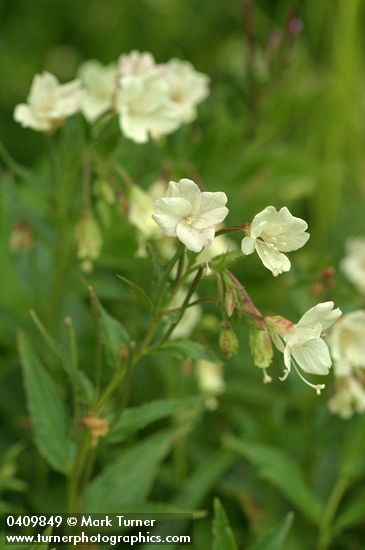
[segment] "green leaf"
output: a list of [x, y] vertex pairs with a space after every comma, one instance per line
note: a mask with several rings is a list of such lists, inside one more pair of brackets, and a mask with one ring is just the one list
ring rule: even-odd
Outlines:
[[35, 443], [40, 453], [54, 469], [65, 474], [69, 472], [71, 467], [74, 448], [69, 435], [67, 414], [64, 406], [51, 378], [41, 365], [29, 342], [23, 333], [18, 334], [18, 346], [23, 373], [25, 388]]
[[285, 550], [284, 544], [290, 529], [292, 525], [294, 515], [293, 513], [289, 513], [284, 520], [282, 524], [277, 527], [271, 529], [266, 533], [257, 539], [254, 543], [249, 546], [248, 550]]
[[351, 496], [349, 501], [344, 506], [343, 510], [338, 516], [333, 528], [333, 531], [336, 535], [342, 531], [351, 527], [358, 525], [363, 525], [365, 521], [365, 489], [363, 487]]
[[104, 347], [107, 360], [110, 367], [117, 369], [120, 368], [122, 363], [120, 353], [121, 346], [124, 345], [128, 349], [130, 342], [130, 338], [128, 333], [122, 324], [108, 313], [105, 310], [99, 302], [97, 302], [100, 314], [100, 320], [101, 336]]
[[286, 454], [282, 451], [272, 447], [251, 442], [236, 439], [232, 437], [228, 437], [225, 441], [227, 447], [247, 459], [256, 469], [260, 477], [269, 482], [282, 492], [285, 497], [289, 500], [309, 519], [314, 523], [318, 524], [320, 520], [322, 511], [322, 504], [313, 492], [309, 488], [298, 465]]
[[218, 255], [211, 260], [210, 264], [214, 272], [222, 272], [226, 270], [230, 270], [234, 265], [245, 258], [241, 251], [233, 251]]
[[117, 277], [126, 284], [133, 293], [137, 298], [140, 303], [150, 312], [153, 308], [153, 303], [145, 291], [138, 285], [134, 282], [123, 276], [119, 275]]
[[191, 515], [195, 518], [205, 517], [206, 515], [205, 511], [201, 511], [187, 510], [183, 508], [175, 506], [172, 504], [160, 502], [146, 501], [142, 502], [123, 506], [123, 513], [126, 514], [182, 514]]
[[63, 368], [66, 372], [69, 378], [71, 384], [74, 390], [80, 398], [83, 403], [90, 403], [94, 392], [92, 384], [84, 372], [72, 368], [72, 359], [66, 351], [49, 333], [46, 328], [40, 320], [35, 312], [31, 309], [30, 314], [42, 337], [52, 353], [58, 358]]
[[49, 348], [54, 354], [63, 364], [67, 370], [68, 366], [67, 355], [65, 351], [61, 345], [51, 336], [44, 325], [38, 317], [35, 311], [31, 309], [30, 314], [32, 319], [39, 331], [45, 342]]
[[237, 550], [237, 545], [225, 511], [219, 499], [217, 497], [214, 501], [214, 511], [215, 513], [213, 523], [213, 546], [212, 550]]
[[77, 370], [73, 370], [71, 369], [69, 374], [70, 376], [71, 382], [74, 386], [77, 394], [80, 398], [82, 402], [89, 404], [93, 398], [94, 394], [94, 390], [93, 385], [87, 376], [83, 371]]
[[212, 351], [208, 350], [202, 345], [200, 343], [188, 340], [178, 339], [180, 340], [170, 340], [165, 343], [156, 349], [154, 353], [161, 353], [169, 355], [179, 360], [188, 359], [192, 360], [196, 359], [203, 359], [217, 363], [221, 362]]
[[114, 462], [105, 468], [100, 475], [93, 480], [90, 486], [85, 499], [84, 510], [90, 513], [103, 513], [106, 509], [110, 512], [118, 512], [125, 506], [143, 502], [147, 498], [158, 472], [159, 465], [171, 449], [176, 439], [183, 432], [170, 431], [160, 432], [126, 450], [122, 451], [121, 456]]
[[150, 242], [146, 242], [146, 246], [152, 265], [152, 275], [153, 285], [156, 291], [163, 278], [164, 274], [164, 269], [162, 264], [160, 260], [160, 256], [159, 255], [154, 244]]
[[177, 506], [194, 508], [200, 505], [201, 502], [227, 470], [231, 467], [234, 460], [231, 454], [224, 451], [220, 450], [214, 453], [210, 453], [196, 468], [186, 481], [180, 493], [173, 502]]
[[110, 433], [105, 439], [109, 442], [116, 443], [123, 441], [129, 435], [157, 421], [174, 415], [186, 409], [191, 409], [192, 407], [202, 405], [202, 399], [199, 397], [189, 399], [169, 400], [158, 400], [136, 407], [131, 408], [124, 410], [119, 418], [114, 425]]

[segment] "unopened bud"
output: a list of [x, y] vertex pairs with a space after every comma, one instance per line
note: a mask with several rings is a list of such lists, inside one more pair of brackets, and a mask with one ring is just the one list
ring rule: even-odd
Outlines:
[[91, 271], [93, 261], [99, 257], [102, 244], [102, 235], [98, 224], [94, 217], [91, 213], [86, 213], [81, 219], [76, 227], [75, 234], [75, 238], [78, 258], [81, 262], [81, 267], [86, 271]]
[[236, 294], [233, 288], [232, 287], [227, 289], [225, 294], [224, 301], [225, 309], [228, 316], [229, 317], [231, 317], [236, 307], [237, 303], [237, 299]]
[[283, 317], [279, 316], [272, 316], [270, 317], [265, 317], [265, 324], [273, 331], [279, 333], [285, 332], [286, 331], [293, 327], [293, 323]]
[[30, 227], [24, 222], [17, 222], [12, 229], [10, 236], [9, 243], [9, 247], [12, 252], [15, 252], [21, 249], [23, 249], [27, 251], [30, 250], [33, 245], [34, 237], [33, 233]]
[[272, 360], [273, 354], [272, 344], [270, 336], [267, 330], [261, 330], [255, 327], [250, 328], [249, 340], [249, 344], [251, 353], [254, 363], [257, 367], [266, 369], [270, 365]]
[[221, 326], [221, 329], [219, 339], [219, 345], [222, 352], [225, 356], [228, 359], [237, 354], [239, 346], [239, 342], [237, 337], [231, 326], [223, 323]]

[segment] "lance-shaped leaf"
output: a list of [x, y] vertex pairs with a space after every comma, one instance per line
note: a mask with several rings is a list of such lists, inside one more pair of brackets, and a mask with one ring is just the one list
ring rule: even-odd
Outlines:
[[43, 339], [50, 350], [59, 361], [62, 367], [66, 372], [69, 378], [72, 387], [83, 403], [90, 403], [93, 395], [93, 387], [91, 382], [83, 371], [73, 368], [72, 363], [72, 359], [66, 349], [57, 342], [50, 334], [44, 325], [38, 317], [35, 311], [31, 310], [30, 314]]
[[293, 521], [293, 514], [289, 513], [282, 524], [269, 530], [268, 532], [258, 538], [254, 543], [249, 546], [248, 550], [286, 550], [285, 542]]
[[107, 361], [110, 367], [117, 369], [122, 366], [122, 358], [121, 351], [123, 347], [125, 348], [124, 352], [128, 353], [130, 345], [130, 337], [127, 331], [119, 321], [106, 312], [91, 287], [89, 290], [93, 307], [98, 319], [100, 334], [104, 349]]
[[105, 438], [107, 442], [116, 443], [123, 441], [127, 437], [132, 434], [159, 420], [173, 416], [187, 409], [191, 411], [192, 408], [201, 408], [203, 405], [203, 400], [199, 396], [187, 399], [157, 400], [135, 407], [124, 410], [119, 418], [114, 425], [110, 433]]
[[229, 436], [225, 441], [226, 447], [242, 456], [252, 464], [256, 469], [259, 476], [273, 485], [309, 519], [314, 523], [318, 524], [320, 520], [322, 511], [322, 505], [317, 497], [308, 486], [300, 468], [286, 453], [278, 449], [248, 441], [239, 440]]
[[114, 368], [119, 368], [121, 364], [121, 347], [125, 346], [127, 350], [130, 344], [130, 339], [128, 333], [121, 323], [106, 312], [102, 306], [100, 306], [101, 332], [106, 355], [109, 365]]
[[237, 545], [225, 511], [219, 499], [217, 497], [214, 501], [214, 517], [212, 529], [213, 529], [213, 550], [237, 550]]
[[128, 286], [131, 291], [136, 297], [141, 304], [142, 305], [150, 312], [153, 308], [153, 304], [151, 300], [147, 294], [144, 290], [144, 289], [134, 282], [124, 276], [118, 275], [118, 278]]
[[169, 340], [154, 351], [157, 353], [161, 353], [169, 355], [177, 359], [182, 360], [186, 359], [193, 360], [203, 359], [214, 362], [219, 363], [219, 360], [212, 351], [207, 349], [202, 344], [189, 340], [180, 339], [176, 340]]
[[65, 474], [69, 472], [72, 462], [74, 447], [70, 437], [67, 414], [63, 403], [50, 376], [44, 369], [26, 337], [23, 333], [19, 333], [18, 340], [18, 345], [23, 373], [25, 389], [32, 426], [34, 441], [40, 453], [54, 469]]
[[177, 438], [182, 435], [183, 431], [168, 431], [158, 433], [122, 452], [119, 458], [104, 469], [101, 473], [91, 484], [85, 498], [84, 511], [91, 513], [102, 513], [106, 510], [117, 513], [125, 506], [143, 502], [146, 500], [157, 475], [160, 464], [171, 449]]

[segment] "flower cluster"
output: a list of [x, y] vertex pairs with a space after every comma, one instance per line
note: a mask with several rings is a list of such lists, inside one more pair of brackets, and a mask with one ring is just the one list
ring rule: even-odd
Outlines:
[[20, 104], [15, 108], [14, 119], [25, 127], [44, 132], [52, 131], [62, 124], [65, 119], [80, 111], [90, 123], [94, 123], [99, 117], [109, 112], [118, 116], [121, 130], [126, 137], [138, 143], [145, 143], [151, 138], [157, 139], [174, 131], [183, 124], [191, 122], [196, 116], [198, 104], [209, 95], [209, 77], [196, 71], [189, 62], [177, 59], [173, 59], [164, 64], [157, 64], [151, 53], [132, 52], [120, 56], [118, 63], [105, 66], [95, 60], [86, 61], [78, 70], [78, 79], [62, 86], [53, 75], [47, 72], [35, 76], [31, 88], [26, 104]]
[[[167, 236], [176, 237], [190, 250], [194, 252], [200, 252], [203, 248], [212, 243], [215, 236], [215, 227], [225, 219], [228, 213], [226, 193], [220, 192], [201, 192], [198, 186], [192, 180], [183, 179], [178, 182], [171, 181], [164, 197], [156, 200], [153, 218]], [[306, 232], [307, 224], [304, 220], [293, 216], [287, 208], [283, 207], [278, 212], [273, 206], [269, 206], [255, 216], [251, 224], [242, 225], [246, 234], [242, 241], [241, 246], [243, 254], [250, 254], [256, 250], [265, 267], [269, 269], [275, 276], [290, 270], [291, 265], [289, 260], [283, 252], [290, 252], [300, 248], [309, 240], [309, 233]]]
[[[318, 304], [307, 311], [296, 324], [282, 317], [262, 317], [239, 282], [234, 277], [228, 278], [225, 300], [225, 307], [229, 317], [240, 301], [239, 308], [251, 317], [259, 319], [250, 332], [250, 347], [255, 364], [264, 370], [264, 382], [272, 381], [266, 371], [272, 360], [271, 340], [283, 354], [285, 369], [281, 380], [285, 380], [293, 368], [304, 382], [315, 389], [319, 395], [324, 384], [313, 384], [304, 377], [302, 372], [317, 375], [327, 375], [332, 363], [328, 346], [324, 339], [327, 329], [338, 320], [342, 312], [330, 301]], [[194, 182], [188, 179], [183, 179], [178, 182], [171, 181], [164, 197], [156, 200], [153, 218], [167, 236], [178, 238], [189, 250], [196, 253], [200, 252], [213, 242], [217, 225], [224, 221], [228, 213], [226, 194], [221, 192], [202, 192]], [[307, 224], [304, 220], [293, 216], [286, 206], [277, 211], [273, 206], [269, 206], [255, 216], [251, 224], [243, 224], [240, 229], [246, 234], [241, 243], [242, 253], [246, 255], [256, 250], [265, 267], [275, 276], [290, 270], [291, 264], [285, 253], [299, 249], [308, 241]], [[225, 352], [227, 336], [236, 338], [230, 324], [226, 322], [220, 336], [220, 348]], [[231, 351], [225, 356], [231, 356], [238, 350], [237, 340]]]

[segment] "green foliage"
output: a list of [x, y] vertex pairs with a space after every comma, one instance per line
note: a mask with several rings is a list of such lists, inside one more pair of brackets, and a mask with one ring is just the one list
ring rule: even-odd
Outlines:
[[74, 450], [73, 444], [70, 438], [69, 423], [65, 406], [61, 399], [49, 374], [44, 370], [24, 333], [19, 333], [18, 344], [23, 373], [29, 411], [31, 419], [34, 441], [40, 453], [50, 465], [58, 471], [66, 474], [70, 471]]
[[115, 423], [110, 433], [107, 437], [107, 441], [113, 443], [118, 443], [125, 440], [127, 437], [153, 423], [168, 417], [173, 417], [178, 414], [194, 407], [201, 407], [202, 403], [201, 398], [188, 398], [190, 399], [170, 400], [158, 400], [136, 407], [125, 409]]
[[237, 550], [237, 545], [234, 539], [231, 527], [230, 527], [226, 513], [220, 501], [216, 498], [214, 501], [214, 514], [215, 512], [213, 523], [213, 550]]
[[285, 542], [288, 534], [293, 522], [293, 514], [289, 513], [285, 519], [282, 524], [277, 527], [271, 529], [266, 533], [259, 538], [259, 539], [249, 546], [248, 550], [284, 550], [288, 547]]
[[258, 475], [263, 479], [271, 483], [309, 519], [314, 523], [318, 523], [320, 519], [322, 510], [322, 505], [318, 498], [312, 492], [305, 481], [302, 471], [298, 465], [288, 456], [280, 450], [252, 442], [239, 440], [232, 438], [227, 438], [226, 443], [227, 447], [236, 452], [252, 463], [257, 470]]
[[106, 510], [117, 513], [125, 506], [134, 505], [138, 511], [138, 505], [146, 500], [157, 475], [160, 464], [172, 447], [174, 443], [179, 436], [179, 432], [173, 431], [165, 431], [152, 436], [124, 451], [116, 461], [106, 467], [102, 473], [93, 480], [86, 495], [84, 505], [84, 511], [96, 513], [102, 513]]
[[143, 306], [149, 311], [153, 309], [153, 304], [151, 300], [143, 288], [142, 288], [137, 284], [133, 281], [130, 280], [118, 274], [118, 278], [129, 287], [130, 290], [137, 299], [139, 303]]
[[216, 356], [212, 351], [207, 349], [202, 345], [195, 341], [179, 339], [177, 340], [168, 341], [157, 348], [156, 352], [169, 355], [177, 359], [182, 360], [186, 359], [191, 360], [205, 359], [206, 360], [216, 362], [220, 362]]
[[120, 322], [107, 313], [100, 303], [98, 303], [98, 308], [100, 316], [100, 327], [102, 339], [108, 363], [111, 368], [116, 369], [121, 368], [122, 363], [121, 349], [123, 345], [127, 354], [130, 347], [130, 338], [127, 331]]

